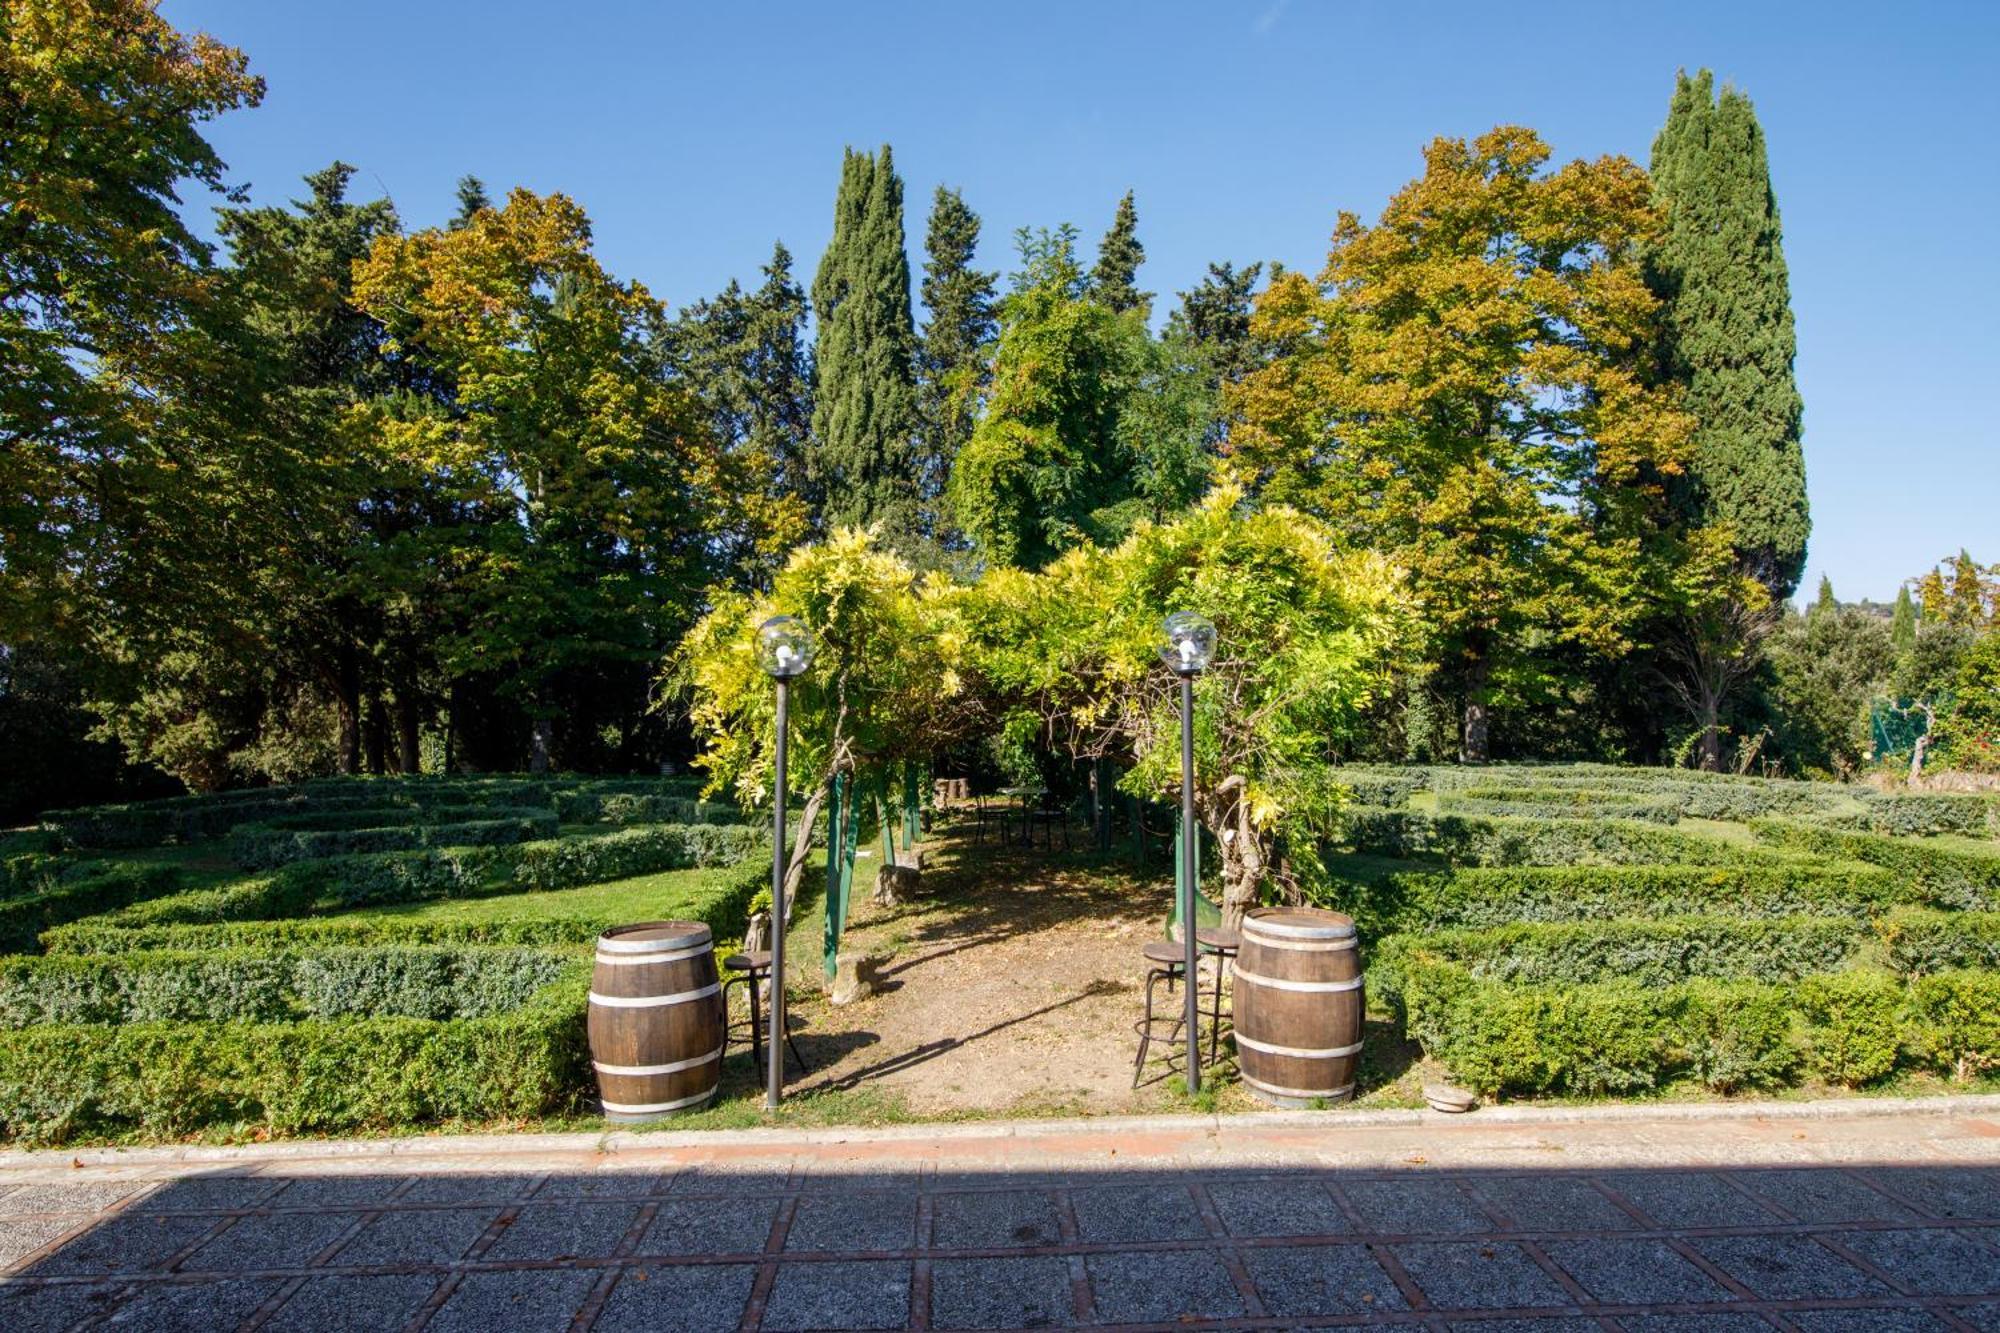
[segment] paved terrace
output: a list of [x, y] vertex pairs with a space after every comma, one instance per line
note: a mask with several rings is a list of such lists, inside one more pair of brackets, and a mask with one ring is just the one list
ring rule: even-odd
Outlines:
[[1739, 1330], [2000, 1329], [2000, 1097], [1687, 1110], [1283, 1115], [997, 1125], [845, 1133], [625, 1134], [288, 1145], [253, 1149], [0, 1155], [0, 1329], [569, 1330], [1048, 1327], [1283, 1328], [1373, 1324], [1428, 1329], [1735, 1333]]

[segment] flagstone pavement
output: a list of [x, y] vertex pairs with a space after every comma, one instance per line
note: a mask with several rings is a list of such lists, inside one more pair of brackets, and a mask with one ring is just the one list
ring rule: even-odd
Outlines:
[[1324, 1113], [822, 1132], [652, 1133], [299, 1144], [236, 1150], [0, 1154], [0, 1330], [564, 1330], [990, 1328], [1307, 1328], [1364, 1324], [1503, 1333], [2000, 1329], [2000, 1097], [1943, 1100], [1608, 1112]]

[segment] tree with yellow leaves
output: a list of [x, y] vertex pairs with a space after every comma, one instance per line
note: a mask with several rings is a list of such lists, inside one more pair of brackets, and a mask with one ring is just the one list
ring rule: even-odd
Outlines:
[[[1253, 333], [1279, 350], [1275, 360], [1230, 389], [1229, 406], [1240, 416], [1222, 470], [1270, 499], [1298, 505], [1325, 519], [1352, 545], [1377, 547], [1408, 571], [1410, 592], [1436, 634], [1443, 678], [1463, 700], [1462, 754], [1475, 762], [1489, 757], [1488, 708], [1497, 697], [1532, 698], [1545, 679], [1536, 662], [1540, 648], [1568, 642], [1608, 655], [1631, 649], [1640, 617], [1671, 595], [1672, 568], [1659, 518], [1663, 479], [1679, 472], [1691, 426], [1669, 389], [1648, 384], [1645, 362], [1659, 307], [1640, 273], [1640, 250], [1661, 228], [1644, 171], [1622, 156], [1546, 169], [1551, 151], [1531, 129], [1503, 126], [1471, 141], [1439, 138], [1426, 149], [1426, 173], [1397, 194], [1373, 227], [1343, 212], [1320, 277], [1285, 273], [1258, 301]], [[1682, 580], [1709, 596], [1714, 579]]]

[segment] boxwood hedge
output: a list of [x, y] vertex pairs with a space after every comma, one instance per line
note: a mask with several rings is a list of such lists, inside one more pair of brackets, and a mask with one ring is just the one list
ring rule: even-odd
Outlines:
[[266, 869], [299, 861], [426, 847], [461, 847], [508, 844], [556, 837], [560, 831], [554, 811], [517, 808], [496, 813], [498, 817], [436, 823], [423, 819], [361, 827], [320, 829], [286, 827], [280, 822], [241, 825], [230, 834], [231, 859], [245, 869]]
[[1776, 819], [1755, 821], [1751, 826], [1758, 839], [1769, 846], [1822, 856], [1862, 861], [1877, 865], [1921, 887], [1939, 906], [1978, 910], [2000, 910], [2000, 843], [1987, 848], [1974, 843], [1948, 845], [1932, 840], [1902, 838]]
[[1356, 807], [1343, 812], [1343, 839], [1355, 852], [1394, 857], [1432, 857], [1460, 865], [1677, 864], [1729, 865], [1774, 860], [1772, 853], [1670, 828], [1629, 820], [1556, 820], [1510, 817], [1478, 817]]

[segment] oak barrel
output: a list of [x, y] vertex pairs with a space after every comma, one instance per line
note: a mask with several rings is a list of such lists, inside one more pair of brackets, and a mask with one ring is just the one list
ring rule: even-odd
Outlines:
[[588, 1012], [588, 1035], [604, 1113], [612, 1121], [644, 1120], [699, 1107], [716, 1095], [726, 1026], [710, 927], [697, 922], [663, 921], [617, 927], [598, 937]]
[[1240, 949], [1233, 967], [1233, 1032], [1242, 1080], [1260, 1099], [1282, 1106], [1303, 1106], [1315, 1100], [1340, 1101], [1351, 1097], [1362, 1036], [1364, 998], [1356, 929], [1349, 916], [1313, 908], [1260, 908], [1246, 913], [1240, 929]]

